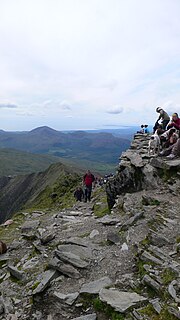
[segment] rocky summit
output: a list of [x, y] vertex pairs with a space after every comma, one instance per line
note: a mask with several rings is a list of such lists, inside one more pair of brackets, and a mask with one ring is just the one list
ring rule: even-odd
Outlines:
[[135, 135], [130, 148], [121, 155], [120, 162], [116, 175], [108, 181], [106, 188], [109, 211], [104, 209], [105, 204], [100, 196], [104, 191], [104, 187], [97, 186], [93, 193], [93, 197], [90, 203], [75, 203], [72, 207], [59, 210], [35, 210], [18, 212], [9, 222], [7, 221], [0, 226], [1, 241], [6, 242], [7, 252], [0, 255], [0, 293], [0, 319], [63, 320], [67, 319], [86, 320], [119, 320], [169, 320], [180, 319], [180, 262], [179, 258], [180, 244], [180, 211], [179, 207], [180, 175], [180, 159], [168, 161], [164, 158], [149, 156], [147, 150], [149, 135]]

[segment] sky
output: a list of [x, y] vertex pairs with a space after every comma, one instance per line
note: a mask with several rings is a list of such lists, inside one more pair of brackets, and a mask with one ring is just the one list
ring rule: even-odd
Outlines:
[[170, 114], [180, 111], [180, 0], [12, 0], [0, 0], [0, 130], [15, 131], [30, 130], [42, 126], [48, 126], [57, 130], [69, 130], [102, 129], [117, 128], [130, 125], [153, 124], [159, 116], [155, 110], [158, 105], [163, 108]]

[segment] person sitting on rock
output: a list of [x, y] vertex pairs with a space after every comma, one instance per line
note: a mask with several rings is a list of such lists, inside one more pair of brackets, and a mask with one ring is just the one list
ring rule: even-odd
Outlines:
[[153, 128], [153, 134], [158, 132], [157, 131], [157, 129], [159, 133], [160, 131], [160, 134], [164, 133], [165, 131], [162, 127], [162, 125], [157, 122], [156, 122]]
[[176, 133], [176, 129], [174, 128], [172, 128], [168, 130], [163, 133], [160, 137], [161, 144], [163, 149], [166, 148], [167, 148], [172, 145], [176, 142], [178, 138], [178, 134]]
[[167, 129], [169, 129], [173, 127], [177, 129], [178, 130], [180, 130], [180, 118], [179, 118], [177, 113], [173, 113], [172, 115], [172, 119], [170, 123], [168, 125]]
[[144, 125], [141, 125], [140, 130], [136, 132], [139, 133], [143, 134], [144, 132]]
[[179, 136], [177, 140], [174, 144], [170, 145], [169, 148], [165, 149], [166, 150], [161, 151], [159, 155], [162, 156], [167, 156], [167, 159], [171, 159], [170, 160], [175, 158], [180, 157], [180, 130], [179, 132]]
[[144, 132], [145, 134], [149, 134], [149, 132], [148, 125], [144, 125]]
[[157, 107], [156, 110], [157, 113], [159, 113], [159, 117], [156, 122], [156, 123], [160, 122], [158, 121], [161, 120], [162, 129], [166, 130], [166, 128], [170, 120], [170, 118], [166, 111], [164, 111], [161, 107]]
[[84, 197], [84, 193], [81, 187], [79, 187], [75, 190], [74, 195], [75, 199], [76, 197], [76, 201], [80, 201], [81, 202]]

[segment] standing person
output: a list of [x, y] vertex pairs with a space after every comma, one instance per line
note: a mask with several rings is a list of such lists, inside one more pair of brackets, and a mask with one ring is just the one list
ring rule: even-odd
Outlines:
[[85, 186], [85, 201], [86, 203], [88, 199], [89, 202], [91, 199], [92, 185], [95, 180], [95, 178], [93, 174], [92, 174], [90, 170], [88, 170], [84, 176], [83, 178], [83, 182]]
[[170, 118], [166, 111], [164, 111], [161, 107], [157, 107], [156, 110], [157, 113], [159, 113], [159, 117], [156, 122], [157, 124], [160, 119], [162, 121], [161, 125], [162, 123], [162, 129], [166, 130], [166, 127], [170, 120]]

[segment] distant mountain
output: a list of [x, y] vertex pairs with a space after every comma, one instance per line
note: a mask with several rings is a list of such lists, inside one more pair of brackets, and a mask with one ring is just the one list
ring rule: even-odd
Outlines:
[[104, 132], [99, 132], [91, 133], [84, 131], [79, 131], [63, 133], [63, 132], [55, 130], [46, 126], [36, 128], [28, 132], [7, 132], [0, 132], [0, 148], [10, 148], [38, 154], [47, 154], [68, 159], [76, 159], [113, 164], [117, 163], [119, 157], [122, 152], [128, 148], [130, 144], [130, 140], [120, 137], [116, 137], [110, 133]]

